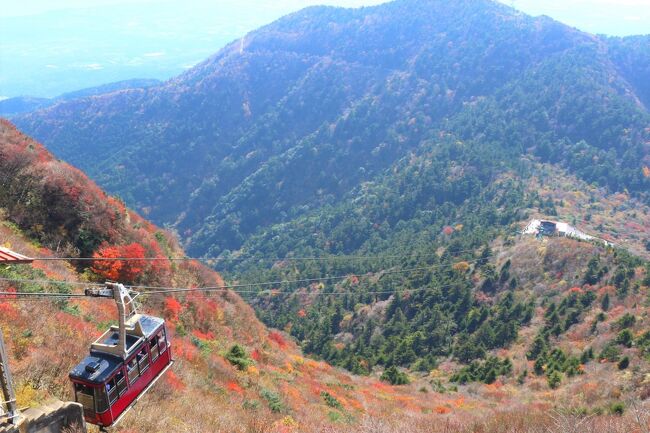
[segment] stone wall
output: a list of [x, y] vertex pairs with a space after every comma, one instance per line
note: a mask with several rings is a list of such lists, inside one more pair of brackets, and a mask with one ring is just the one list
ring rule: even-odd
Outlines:
[[72, 402], [66, 402], [56, 401], [49, 404], [36, 408], [31, 408], [22, 412], [17, 428], [12, 426], [0, 426], [0, 433], [87, 433], [86, 426], [83, 416], [83, 409], [80, 404]]

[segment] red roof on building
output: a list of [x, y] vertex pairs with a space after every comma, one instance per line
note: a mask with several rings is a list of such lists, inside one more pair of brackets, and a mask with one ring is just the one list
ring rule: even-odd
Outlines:
[[9, 263], [19, 264], [22, 263], [30, 263], [34, 260], [3, 247], [0, 247], [0, 264]]

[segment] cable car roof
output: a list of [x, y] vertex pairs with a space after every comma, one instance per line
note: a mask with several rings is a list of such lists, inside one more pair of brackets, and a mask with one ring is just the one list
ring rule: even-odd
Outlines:
[[[123, 362], [122, 358], [99, 350], [91, 350], [89, 355], [70, 372], [70, 378], [84, 381], [95, 384], [99, 384], [104, 382], [112, 376], [119, 368]], [[127, 350], [131, 356], [134, 352], [135, 346], [154, 335], [161, 327], [165, 321], [159, 317], [138, 314], [132, 318], [129, 322], [133, 323], [138, 322], [143, 332], [144, 339], [139, 336], [128, 333], [126, 335], [126, 342]], [[109, 345], [113, 345], [117, 344], [119, 337], [119, 332], [116, 330], [112, 332], [108, 332], [100, 339], [102, 344]]]
[[91, 356], [88, 356], [71, 371], [70, 376], [71, 379], [77, 379], [96, 384], [101, 384], [110, 378], [121, 366], [123, 362], [120, 358], [109, 354], [97, 352], [91, 352]]

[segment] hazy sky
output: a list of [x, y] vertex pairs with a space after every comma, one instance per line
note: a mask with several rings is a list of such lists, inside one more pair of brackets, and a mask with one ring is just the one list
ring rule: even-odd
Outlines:
[[[134, 78], [168, 79], [215, 53], [226, 44], [282, 16], [310, 5], [323, 4], [351, 7], [376, 5], [386, 0], [4, 0], [0, 12], [0, 98], [23, 95], [52, 97], [67, 92], [111, 82]], [[620, 36], [650, 33], [650, 0], [500, 0], [533, 16], [543, 14], [587, 32]]]
[[[500, 0], [504, 3], [515, 7], [531, 15], [546, 15], [585, 31], [620, 36], [634, 34], [650, 34], [650, 0]], [[21, 0], [19, 1], [6, 1], [0, 11], [0, 16], [30, 15], [52, 10], [90, 7], [119, 4], [150, 3], [160, 3], [162, 0]], [[383, 3], [385, 0], [259, 0], [260, 5], [267, 9], [273, 9], [283, 13], [316, 4], [327, 4], [353, 7]], [[204, 0], [213, 5], [222, 3], [228, 7], [237, 4], [236, 0]]]
[[591, 33], [623, 36], [641, 34], [650, 34], [650, 0], [513, 0], [502, 0], [502, 2], [521, 10], [531, 15], [547, 15], [561, 22]]
[[[5, 5], [0, 12], [0, 16], [14, 16], [34, 14], [49, 11], [63, 9], [71, 9], [123, 4], [153, 4], [178, 2], [182, 3], [182, 0], [22, 0]], [[355, 7], [367, 5], [384, 3], [387, 0], [269, 0], [259, 0], [254, 2], [259, 4], [265, 9], [272, 8], [295, 10], [311, 5], [320, 5], [322, 4]], [[237, 4], [237, 0], [204, 0], [204, 2], [216, 6], [220, 4], [229, 5]]]

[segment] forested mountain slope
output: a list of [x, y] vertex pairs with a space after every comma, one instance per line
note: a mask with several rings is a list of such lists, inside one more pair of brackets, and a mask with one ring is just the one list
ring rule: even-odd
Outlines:
[[[281, 332], [268, 330], [235, 292], [195, 293], [179, 296], [142, 296], [145, 312], [166, 318], [176, 364], [120, 424], [115, 431], [160, 432], [204, 431], [223, 432], [285, 432], [329, 428], [333, 431], [349, 431], [350, 425], [363, 430], [363, 423], [388, 426], [395, 413], [410, 417], [411, 431], [418, 431], [435, 407], [450, 404], [459, 397], [441, 394], [424, 400], [414, 388], [397, 389], [370, 378], [359, 378], [307, 357]], [[225, 284], [218, 274], [196, 261], [118, 262], [85, 262], [73, 261], [37, 261], [32, 265], [0, 265], [0, 322], [10, 358], [20, 408], [38, 405], [52, 398], [71, 399], [68, 373], [88, 352], [89, 344], [115, 322], [117, 312], [112, 300], [83, 298], [49, 300], [16, 298], [15, 292], [80, 293], [85, 285], [111, 278], [127, 283], [173, 287], [218, 287]], [[182, 251], [172, 235], [154, 226], [102, 191], [81, 172], [53, 158], [41, 145], [19, 132], [9, 122], [0, 121], [0, 244], [32, 257], [72, 256], [123, 257], [183, 257]], [[409, 401], [412, 407], [406, 410], [397, 401]], [[468, 413], [468, 408], [457, 406], [456, 413]]]
[[[174, 225], [193, 254], [219, 255], [225, 250], [235, 250], [276, 223], [286, 223], [340, 204], [349, 191], [390, 176], [412, 155], [433, 155], [442, 162], [438, 176], [455, 166], [447, 175], [473, 176], [461, 194], [479, 196], [497, 174], [516, 168], [522, 156], [560, 165], [579, 177], [615, 192], [624, 190], [647, 202], [650, 128], [647, 91], [648, 37], [608, 39], [586, 34], [545, 17], [533, 18], [488, 0], [399, 0], [379, 6], [353, 10], [323, 7], [309, 8], [286, 17], [243, 37], [184, 74], [159, 86], [65, 103], [15, 119], [20, 126], [44, 142], [58, 156], [85, 170], [100, 184], [159, 223]], [[467, 152], [477, 161], [492, 160], [475, 175], [462, 169]], [[405, 184], [400, 193], [421, 205], [419, 194]], [[468, 143], [459, 156], [453, 142]], [[393, 208], [394, 220], [410, 217]], [[441, 178], [433, 177], [430, 184], [435, 189]]]
[[[396, 224], [395, 239], [420, 240], [398, 256], [371, 259], [365, 256], [303, 266], [277, 260], [273, 269], [260, 268], [270, 278], [298, 277], [316, 271], [343, 273], [343, 280], [295, 286], [295, 293], [282, 293], [275, 288], [256, 297], [262, 312], [271, 303], [276, 314], [268, 318], [298, 337], [307, 349], [361, 374], [373, 370], [371, 377], [356, 376], [302, 356], [295, 344], [281, 332], [267, 330], [235, 292], [145, 298], [145, 310], [165, 317], [171, 333], [176, 364], [116, 429], [123, 432], [178, 431], [253, 432], [345, 431], [374, 432], [491, 432], [507, 429], [559, 432], [578, 421], [596, 433], [621, 433], [646, 428], [650, 345], [647, 311], [650, 266], [624, 252], [567, 239], [534, 240], [509, 236], [495, 239], [496, 232], [481, 220], [501, 225], [516, 218], [518, 196], [540, 212], [570, 212], [573, 196], [559, 198], [535, 184], [550, 175], [561, 182], [562, 176], [536, 167], [536, 177], [524, 186], [514, 175], [502, 176], [478, 198], [462, 190], [471, 180], [452, 168], [459, 181], [433, 191], [440, 201], [450, 192], [468, 195], [464, 205], [442, 204], [439, 216], [474, 208], [483, 199], [482, 212], [452, 227], [425, 223], [428, 212], [418, 211], [410, 221]], [[94, 299], [31, 301], [15, 299], [13, 292], [78, 292], [78, 284], [112, 278], [132, 283], [187, 287], [222, 286], [221, 276], [194, 261], [129, 262], [80, 262], [72, 260], [0, 267], [0, 305], [0, 324], [8, 344], [20, 408], [41, 403], [53, 397], [69, 399], [68, 371], [86, 353], [88, 344], [115, 320], [113, 302]], [[32, 257], [69, 255], [182, 257], [173, 236], [147, 222], [98, 189], [83, 173], [57, 160], [40, 145], [4, 121], [0, 123], [0, 238], [5, 245]], [[336, 215], [354, 210], [345, 206], [331, 211], [330, 227], [343, 236], [349, 226]], [[416, 158], [401, 169], [427, 182], [427, 165], [434, 173], [442, 167], [426, 163], [413, 174]], [[380, 199], [363, 204], [370, 216], [379, 215]], [[451, 148], [471, 164], [471, 153], [456, 143]], [[615, 218], [602, 220], [608, 227], [615, 226], [619, 211], [604, 210]], [[249, 277], [254, 279], [259, 258], [251, 257]], [[382, 240], [372, 235], [361, 250]], [[316, 223], [310, 218], [287, 232]], [[231, 257], [233, 270], [246, 263]], [[429, 239], [421, 237], [421, 229], [429, 230]], [[637, 212], [647, 214], [648, 208], [638, 205]], [[461, 171], [476, 171], [466, 164]]]

